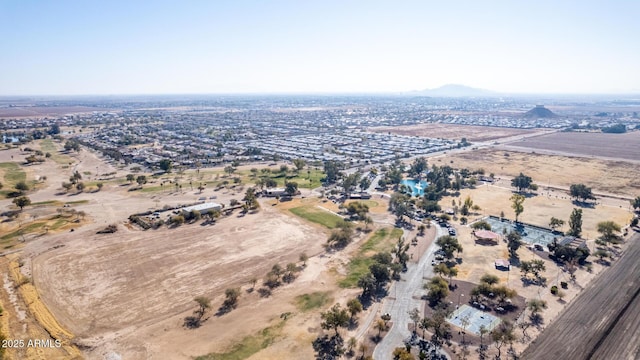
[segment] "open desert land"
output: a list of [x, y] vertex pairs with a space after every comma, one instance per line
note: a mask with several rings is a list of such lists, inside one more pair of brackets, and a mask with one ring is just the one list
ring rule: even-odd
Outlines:
[[[261, 359], [282, 359], [295, 352], [302, 358], [314, 357], [310, 342], [319, 334], [319, 313], [338, 301], [343, 304], [360, 292], [353, 284], [354, 275], [366, 268], [364, 259], [376, 251], [389, 250], [403, 231], [393, 228], [393, 216], [387, 212], [388, 198], [377, 197], [367, 200], [374, 223], [368, 232], [357, 232], [356, 240], [341, 252], [325, 252], [322, 246], [341, 209], [310, 189], [319, 184], [320, 170], [301, 171], [296, 180], [302, 185], [302, 197], [287, 201], [261, 199], [261, 211], [240, 216], [237, 212], [210, 225], [189, 224], [178, 227], [144, 231], [128, 224], [127, 217], [134, 213], [195, 202], [204, 196], [222, 204], [244, 196], [244, 188], [255, 180], [251, 168], [269, 168], [277, 182], [282, 182], [278, 164], [242, 166], [230, 175], [221, 168], [193, 170], [155, 177], [147, 174], [149, 182], [140, 188], [123, 179], [133, 168], [113, 164], [86, 149], [75, 153], [59, 153], [62, 143], [46, 140], [35, 143], [43, 150], [52, 152], [52, 159], [38, 165], [20, 165], [29, 154], [15, 149], [0, 151], [0, 163], [14, 163], [0, 168], [3, 176], [21, 170], [25, 179], [36, 187], [27, 194], [37, 206], [27, 206], [19, 218], [43, 223], [23, 234], [24, 243], [16, 233], [16, 221], [1, 223], [2, 230], [14, 234], [5, 244], [3, 268], [17, 274], [4, 280], [5, 287], [31, 277], [32, 283], [19, 288], [30, 304], [3, 292], [2, 301], [8, 316], [26, 324], [29, 333], [55, 333], [67, 340], [65, 350], [37, 353], [8, 352], [15, 358], [50, 359], [82, 355], [90, 359], [117, 358], [171, 358], [186, 359], [205, 354], [244, 354], [238, 358]], [[486, 272], [495, 273], [506, 283], [506, 274], [493, 269], [493, 260], [506, 257], [506, 244], [487, 248], [472, 242], [469, 228], [458, 224], [459, 236], [465, 249], [458, 279], [475, 282]], [[574, 205], [561, 190], [542, 190], [540, 195], [527, 198], [521, 220], [546, 227], [551, 216], [567, 220]], [[462, 191], [456, 201], [469, 195], [482, 209], [475, 217], [503, 212], [511, 218], [508, 179]], [[252, 277], [259, 279], [256, 288], [261, 287], [261, 279], [274, 263], [296, 262], [303, 251], [311, 257], [294, 282], [277, 288], [270, 297], [262, 297], [250, 285]], [[626, 225], [630, 217], [626, 200], [601, 201], [593, 208], [584, 208], [584, 232], [592, 248], [596, 222], [607, 219]], [[512, 269], [508, 283], [528, 299], [541, 295], [551, 303], [544, 315], [549, 322], [563, 306], [542, 288], [522, 286], [516, 269]], [[196, 308], [194, 297], [202, 295], [212, 298], [212, 308], [201, 328], [186, 329], [183, 322]], [[226, 315], [216, 316], [226, 288], [242, 287], [239, 307]], [[579, 270], [576, 286], [569, 287], [565, 300], [569, 300], [602, 268], [594, 263], [593, 273]], [[77, 170], [88, 187], [83, 192], [65, 191], [59, 185]], [[436, 235], [432, 228], [410, 252], [416, 262]], [[549, 283], [569, 277], [546, 259]], [[373, 306], [360, 316], [361, 324], [371, 324], [380, 307]], [[471, 169], [482, 167], [489, 174], [491, 162], [467, 160]], [[113, 234], [95, 234], [109, 224], [117, 224], [119, 231]], [[62, 217], [65, 205], [86, 215]], [[5, 333], [24, 337], [25, 332], [14, 324]], [[460, 160], [471, 152], [453, 155], [454, 167], [465, 166]], [[342, 336], [363, 338], [362, 329], [352, 329]], [[553, 178], [564, 169], [560, 165], [544, 170]], [[522, 260], [537, 256], [524, 247], [519, 250]], [[525, 171], [526, 160], [522, 159], [522, 169], [540, 183], [535, 173]], [[0, 203], [4, 208], [16, 208], [5, 198]], [[39, 313], [39, 325], [32, 316], [18, 317], [23, 312], [28, 315]], [[608, 183], [612, 189], [621, 181], [617, 176]], [[439, 164], [450, 160], [438, 157], [428, 161]], [[452, 197], [441, 200], [443, 208], [449, 207]], [[510, 153], [510, 160], [531, 154]], [[412, 238], [416, 232], [404, 232], [405, 238]], [[202, 192], [197, 189], [199, 183], [207, 183]], [[506, 173], [496, 167], [495, 174]], [[502, 150], [496, 159], [504, 159]]]
[[421, 136], [434, 138], [455, 139], [459, 140], [465, 138], [470, 142], [481, 142], [522, 135], [529, 135], [537, 133], [542, 129], [524, 129], [466, 125], [458, 125], [435, 123], [426, 123], [422, 124], [401, 126], [384, 126], [367, 128], [367, 130], [380, 133], [389, 133], [408, 136]]
[[433, 158], [430, 162], [439, 165], [449, 165], [455, 168], [484, 169], [486, 175], [493, 173], [498, 177], [503, 176], [512, 177], [516, 176], [521, 172], [532, 177], [534, 182], [542, 187], [548, 186], [568, 189], [571, 184], [582, 183], [592, 188], [595, 193], [609, 193], [628, 198], [637, 196], [640, 192], [640, 164], [623, 161], [597, 159], [574, 156], [549, 155], [492, 149], [482, 149], [475, 151], [469, 151]]
[[523, 139], [520, 141], [512, 142], [503, 147], [509, 149], [520, 148], [550, 154], [569, 156], [577, 156], [594, 157], [606, 159], [614, 159], [632, 161], [637, 164], [640, 163], [640, 131], [634, 131], [622, 134], [614, 134], [587, 132], [558, 132], [546, 135]]
[[[38, 308], [56, 323], [40, 330], [64, 334], [69, 350], [61, 355], [53, 352], [39, 354], [8, 352], [15, 358], [67, 358], [81, 349], [87, 358], [186, 358], [212, 353], [235, 353], [250, 343], [251, 353], [258, 359], [281, 358], [293, 352], [312, 357], [310, 343], [319, 331], [319, 311], [358, 292], [357, 289], [339, 289], [338, 282], [350, 273], [350, 254], [359, 254], [360, 245], [373, 239], [373, 249], [389, 249], [399, 236], [389, 227], [380, 230], [380, 224], [392, 223], [390, 215], [383, 213], [387, 206], [385, 198], [368, 201], [373, 217], [381, 221], [367, 233], [359, 233], [355, 242], [341, 252], [324, 254], [322, 245], [326, 240], [330, 227], [326, 223], [339, 218], [332, 213], [340, 210], [336, 204], [318, 199], [317, 195], [303, 188], [303, 197], [281, 202], [271, 199], [261, 200], [262, 210], [242, 216], [235, 214], [220, 219], [213, 225], [188, 224], [175, 229], [141, 230], [128, 224], [127, 218], [130, 214], [172, 205], [193, 203], [203, 196], [216, 197], [216, 202], [227, 203], [233, 198], [242, 199], [243, 192], [232, 184], [220, 185], [230, 178], [222, 169], [206, 169], [171, 175], [172, 180], [179, 176], [182, 189], [164, 188], [153, 178], [139, 190], [131, 191], [135, 186], [121, 179], [132, 169], [113, 165], [90, 151], [83, 150], [78, 153], [55, 153], [51, 160], [38, 165], [21, 166], [28, 181], [46, 173], [47, 178], [27, 194], [37, 206], [27, 206], [20, 217], [26, 221], [34, 216], [45, 223], [51, 216], [64, 225], [45, 229], [43, 225], [24, 232], [24, 243], [14, 235], [6, 252], [20, 251], [9, 255], [4, 266], [15, 269], [17, 282], [24, 278], [32, 278], [32, 283], [20, 287], [31, 290], [28, 300], [42, 305]], [[311, 257], [296, 281], [275, 290], [271, 297], [263, 298], [248, 285], [254, 276], [260, 280], [272, 265], [296, 262], [303, 251]], [[183, 320], [196, 309], [193, 297], [205, 295], [212, 299], [212, 311], [200, 329], [186, 329]], [[214, 316], [226, 288], [241, 286], [243, 290], [239, 308], [223, 316]], [[88, 187], [84, 192], [63, 191], [59, 184], [67, 180], [73, 171], [79, 171]], [[28, 154], [14, 149], [0, 152], [2, 162], [21, 163]], [[65, 204], [77, 212], [85, 212], [83, 218], [61, 219], [57, 209], [65, 210]], [[236, 177], [249, 181], [251, 167], [239, 167]], [[119, 230], [114, 234], [95, 234], [109, 224], [116, 224]], [[201, 192], [190, 187], [198, 181], [208, 181], [210, 187]], [[60, 143], [45, 141], [38, 143], [43, 150], [52, 151], [51, 146], [60, 148]], [[318, 180], [312, 171], [301, 175], [309, 178], [308, 186]], [[12, 234], [19, 223], [3, 223]], [[6, 332], [11, 335], [22, 334], [15, 328]], [[6, 198], [2, 206], [14, 208]], [[97, 182], [104, 182], [104, 187], [98, 191]], [[264, 342], [272, 347], [252, 346]], [[290, 209], [303, 209], [299, 216]], [[22, 311], [27, 308], [23, 299]]]

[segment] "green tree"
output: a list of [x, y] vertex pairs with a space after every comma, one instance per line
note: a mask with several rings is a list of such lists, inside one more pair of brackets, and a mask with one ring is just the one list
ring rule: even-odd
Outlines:
[[129, 182], [133, 182], [135, 179], [135, 175], [133, 174], [127, 174], [126, 176], [126, 180]]
[[136, 178], [136, 182], [141, 186], [147, 182], [147, 179], [145, 175], [140, 175]]
[[22, 211], [25, 206], [29, 206], [31, 204], [31, 200], [27, 197], [25, 196], [22, 196], [15, 198], [12, 200], [13, 204], [14, 204], [19, 207], [21, 211]]
[[393, 360], [413, 360], [416, 358], [404, 347], [398, 347], [394, 349], [393, 354]]
[[228, 174], [229, 175], [233, 174], [236, 170], [235, 166], [229, 165], [224, 168], [224, 172]]
[[576, 237], [580, 237], [581, 236], [582, 228], [582, 209], [574, 208], [570, 216], [569, 222], [569, 226], [570, 230], [569, 229], [568, 235]]
[[78, 182], [76, 185], [76, 189], [80, 192], [82, 192], [85, 188], [85, 186], [83, 182]]
[[638, 211], [640, 208], [640, 196], [639, 196], [634, 199], [630, 201], [632, 206], [634, 210]]
[[369, 187], [371, 184], [371, 180], [369, 180], [369, 178], [365, 176], [366, 177], [362, 177], [359, 184], [361, 191], [366, 191]]
[[593, 196], [591, 188], [590, 188], [583, 184], [573, 184], [571, 185], [570, 186], [570, 195], [577, 200], [580, 199], [583, 203], [587, 200], [595, 200], [595, 197]]
[[299, 259], [302, 263], [303, 261], [303, 266], [306, 266], [306, 262], [307, 262], [309, 258], [307, 254], [304, 252], [300, 254]]
[[68, 192], [73, 186], [73, 184], [72, 183], [62, 182], [62, 187]]
[[325, 161], [323, 165], [324, 165], [325, 181], [326, 182], [330, 184], [335, 183], [340, 176], [341, 176], [340, 169], [342, 168], [341, 164], [336, 161], [329, 160], [331, 161]]
[[515, 213], [515, 221], [518, 222], [518, 218], [520, 214], [524, 211], [524, 207], [523, 204], [525, 200], [525, 197], [521, 195], [517, 194], [513, 194], [510, 199], [512, 202], [512, 207]]
[[520, 193], [524, 190], [530, 188], [532, 184], [532, 178], [523, 174], [524, 173], [520, 173], [519, 175], [513, 178], [511, 182], [511, 186], [516, 187]]
[[29, 190], [29, 186], [23, 181], [19, 181], [19, 182], [15, 184], [14, 188], [19, 191], [22, 192], [27, 191]]
[[298, 184], [295, 182], [287, 182], [285, 186], [285, 191], [289, 196], [293, 196], [297, 193], [298, 189]]
[[489, 285], [494, 285], [498, 283], [499, 282], [499, 278], [495, 275], [489, 274], [485, 274], [480, 278], [481, 283], [485, 283]]
[[297, 158], [299, 159], [293, 159], [293, 163], [296, 168], [296, 169], [298, 172], [302, 170], [306, 166], [306, 162], [302, 159]]
[[448, 283], [443, 279], [438, 277], [434, 277], [424, 286], [428, 291], [427, 298], [429, 301], [431, 306], [434, 306], [438, 304], [448, 296], [449, 292], [449, 288]]
[[356, 216], [360, 220], [364, 220], [367, 216], [368, 211], [369, 213], [369, 209], [368, 205], [363, 202], [357, 201], [353, 202], [352, 202], [347, 205], [347, 209], [348, 213], [352, 216]]
[[459, 253], [463, 251], [463, 248], [459, 242], [457, 238], [449, 235], [439, 237], [436, 241], [436, 244], [442, 249], [445, 254], [445, 257], [450, 260], [454, 258], [453, 254], [457, 251]]
[[169, 159], [162, 159], [159, 163], [159, 165], [160, 169], [168, 173], [170, 173], [173, 165], [171, 160]]
[[343, 327], [347, 327], [350, 321], [350, 317], [347, 309], [341, 308], [340, 304], [335, 304], [331, 309], [325, 312], [321, 313], [321, 320], [322, 318], [321, 326], [323, 329], [328, 330], [333, 329], [337, 336], [338, 332], [338, 328]]
[[498, 360], [501, 356], [501, 348], [504, 344], [508, 343], [512, 343], [515, 339], [514, 329], [512, 324], [507, 320], [505, 320], [498, 325], [491, 333], [492, 338], [494, 342], [494, 345], [498, 352], [497, 356]]
[[363, 308], [362, 303], [356, 298], [352, 298], [354, 299], [350, 299], [347, 303], [347, 308], [350, 314], [352, 319], [359, 313], [363, 310]]
[[225, 297], [226, 297], [221, 308], [225, 311], [229, 311], [236, 308], [238, 303], [238, 299], [240, 295], [240, 288], [229, 288], [225, 290]]
[[565, 221], [554, 217], [551, 217], [549, 224], [549, 227], [553, 230], [555, 231], [558, 228], [562, 227], [564, 225]]
[[211, 302], [209, 298], [204, 296], [199, 296], [193, 299], [198, 304], [198, 308], [196, 311], [197, 319], [196, 323], [199, 324], [201, 321], [205, 313], [211, 306]]
[[616, 234], [621, 231], [621, 227], [616, 223], [612, 221], [604, 221], [597, 224], [597, 230], [601, 235], [600, 240], [609, 243], [617, 243], [621, 241], [620, 237]]
[[511, 231], [507, 236], [507, 245], [509, 252], [510, 256], [513, 258], [518, 258], [517, 251], [520, 247], [522, 243], [521, 242], [521, 237], [519, 233], [515, 231]]
[[98, 189], [99, 192], [103, 187], [105, 185], [102, 183], [97, 183], [96, 185]]

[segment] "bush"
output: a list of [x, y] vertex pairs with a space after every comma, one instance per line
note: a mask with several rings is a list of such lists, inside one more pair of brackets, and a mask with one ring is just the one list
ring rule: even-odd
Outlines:
[[563, 289], [567, 289], [568, 287], [568, 283], [566, 282], [561, 282], [561, 286]]
[[556, 295], [557, 295], [558, 291], [558, 289], [556, 285], [553, 285], [550, 290], [551, 292], [551, 294]]
[[96, 233], [101, 234], [113, 233], [117, 232], [118, 229], [116, 224], [111, 224]]

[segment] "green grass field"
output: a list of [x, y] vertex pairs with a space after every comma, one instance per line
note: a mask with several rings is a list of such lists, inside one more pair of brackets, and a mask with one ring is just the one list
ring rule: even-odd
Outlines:
[[332, 229], [336, 228], [339, 223], [344, 221], [342, 218], [327, 211], [314, 207], [310, 205], [305, 205], [289, 209], [292, 213], [306, 220], [319, 224], [328, 228]]
[[387, 228], [382, 228], [375, 232], [360, 248], [357, 254], [353, 257], [348, 265], [346, 277], [338, 282], [339, 286], [343, 288], [355, 288], [357, 285], [358, 279], [369, 271], [369, 267], [373, 262], [371, 256], [378, 252], [386, 251], [390, 251], [399, 238], [402, 236], [402, 229], [394, 228], [390, 230]]
[[212, 353], [202, 356], [196, 357], [195, 360], [241, 360], [246, 359], [269, 346], [281, 335], [285, 322], [284, 320], [276, 325], [268, 327], [255, 334], [244, 337], [241, 341], [233, 345], [230, 350], [224, 353]]
[[333, 299], [330, 295], [332, 294], [328, 291], [322, 292], [318, 291], [320, 292], [316, 292], [300, 295], [295, 298], [295, 304], [298, 309], [303, 312], [309, 311], [314, 309], [319, 308], [333, 301]]
[[40, 143], [40, 147], [43, 152], [51, 154], [51, 159], [57, 163], [63, 165], [68, 165], [69, 163], [74, 161], [70, 156], [60, 154], [58, 150], [51, 139], [43, 139]]
[[[18, 182], [22, 181], [26, 181], [26, 174], [17, 163], [13, 162], [5, 162], [0, 164], [0, 181], [3, 186], [1, 191], [0, 189], [0, 195], [6, 197], [8, 193], [14, 191], [14, 187]], [[27, 184], [32, 188], [33, 184]]]
[[0, 171], [2, 171], [3, 177], [3, 183], [4, 187], [13, 187], [17, 183], [21, 181], [26, 181], [26, 174], [20, 167], [17, 163], [13, 162], [5, 162], [0, 164]]

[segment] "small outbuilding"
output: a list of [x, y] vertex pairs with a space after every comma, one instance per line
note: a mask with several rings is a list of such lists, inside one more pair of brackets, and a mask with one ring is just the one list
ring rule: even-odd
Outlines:
[[502, 259], [496, 259], [494, 263], [496, 269], [505, 271], [509, 271], [510, 268], [510, 264], [508, 260]]
[[494, 245], [497, 244], [500, 238], [500, 235], [494, 232], [487, 230], [477, 230], [473, 232], [473, 234], [476, 238], [476, 242], [482, 244], [490, 244]]
[[216, 210], [220, 211], [222, 209], [222, 205], [217, 203], [211, 202], [206, 202], [204, 203], [191, 206], [185, 207], [181, 209], [183, 213], [189, 213], [192, 211], [196, 210], [203, 214], [209, 211], [210, 210]]
[[288, 195], [285, 188], [268, 188], [263, 190], [263, 195], [267, 197], [277, 197], [275, 196], [282, 197]]

